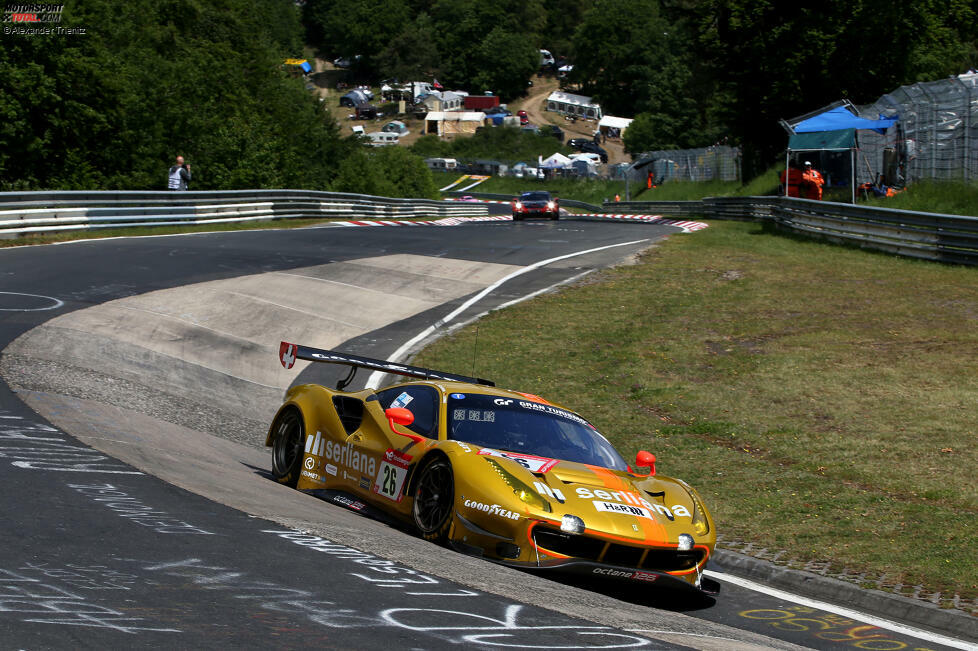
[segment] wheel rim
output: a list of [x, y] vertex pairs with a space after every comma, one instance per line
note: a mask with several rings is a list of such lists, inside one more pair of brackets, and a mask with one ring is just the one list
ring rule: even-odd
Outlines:
[[274, 451], [273, 460], [276, 473], [281, 476], [289, 472], [302, 452], [302, 428], [300, 419], [294, 411], [288, 411], [280, 420], [274, 441]]
[[436, 461], [426, 468], [420, 479], [416, 493], [414, 508], [417, 526], [425, 533], [431, 533], [440, 528], [449, 517], [454, 504], [453, 483], [450, 466], [445, 461]]

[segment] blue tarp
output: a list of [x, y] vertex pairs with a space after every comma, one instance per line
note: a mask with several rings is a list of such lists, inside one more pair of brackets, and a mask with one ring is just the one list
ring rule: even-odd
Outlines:
[[308, 73], [312, 72], [312, 68], [308, 61], [303, 61], [300, 65], [300, 66], [304, 73]]
[[798, 123], [794, 128], [795, 133], [804, 133], [841, 130], [846, 129], [871, 129], [881, 133], [896, 122], [898, 118], [891, 118], [872, 120], [858, 117], [844, 107], [837, 107]]

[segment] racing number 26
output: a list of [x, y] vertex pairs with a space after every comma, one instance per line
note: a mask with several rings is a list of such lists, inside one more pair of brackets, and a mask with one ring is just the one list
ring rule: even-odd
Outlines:
[[402, 495], [401, 493], [407, 473], [407, 469], [390, 463], [384, 460], [380, 466], [378, 474], [373, 487], [374, 492], [394, 501], [400, 501]]

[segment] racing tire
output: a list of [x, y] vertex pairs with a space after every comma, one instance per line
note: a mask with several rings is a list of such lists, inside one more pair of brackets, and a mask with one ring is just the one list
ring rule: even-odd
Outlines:
[[550, 218], [551, 220], [556, 221], [559, 219], [559, 213], [553, 213]]
[[438, 457], [424, 467], [420, 474], [414, 491], [413, 518], [416, 526], [424, 539], [441, 544], [446, 541], [453, 521], [454, 503], [454, 479], [451, 464], [446, 458]]
[[524, 218], [522, 216], [515, 214], [512, 216], [513, 221], [520, 221]]
[[272, 429], [274, 436], [272, 444], [272, 475], [277, 482], [295, 488], [299, 478], [303, 459], [304, 425], [301, 413], [296, 408], [289, 408], [280, 413], [273, 424]]

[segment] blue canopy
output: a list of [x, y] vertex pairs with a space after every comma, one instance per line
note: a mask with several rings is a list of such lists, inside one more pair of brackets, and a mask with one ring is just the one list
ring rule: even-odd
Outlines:
[[828, 131], [835, 131], [845, 129], [871, 129], [883, 134], [887, 128], [897, 122], [897, 117], [873, 120], [858, 117], [842, 105], [803, 121], [794, 126], [795, 133], [804, 133]]
[[312, 72], [312, 68], [308, 61], [303, 61], [300, 65], [300, 67], [303, 71], [304, 73], [308, 73]]

